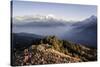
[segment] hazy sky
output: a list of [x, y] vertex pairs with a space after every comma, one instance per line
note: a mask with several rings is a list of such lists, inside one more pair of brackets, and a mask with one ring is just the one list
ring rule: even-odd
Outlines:
[[52, 15], [56, 17], [61, 18], [68, 20], [81, 20], [91, 16], [92, 15], [98, 16], [97, 15], [97, 6], [91, 5], [81, 5], [69, 4], [65, 4], [51, 3], [37, 2], [23, 1], [13, 1], [13, 16], [17, 16], [30, 15], [38, 15], [36, 14], [41, 15]]

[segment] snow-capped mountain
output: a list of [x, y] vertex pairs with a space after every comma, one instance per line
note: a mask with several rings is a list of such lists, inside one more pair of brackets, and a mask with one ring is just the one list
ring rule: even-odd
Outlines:
[[20, 22], [25, 22], [23, 23], [28, 22], [38, 22], [43, 21], [41, 22], [54, 21], [65, 21], [65, 20], [57, 18], [56, 16], [52, 15], [42, 16], [44, 15], [33, 15], [31, 16], [17, 16], [13, 18], [13, 23]]
[[43, 15], [34, 15], [32, 16], [18, 16], [13, 18], [13, 24], [19, 26], [61, 26], [67, 24], [65, 23], [70, 23], [64, 20], [65, 19], [60, 19], [53, 15], [41, 16]]

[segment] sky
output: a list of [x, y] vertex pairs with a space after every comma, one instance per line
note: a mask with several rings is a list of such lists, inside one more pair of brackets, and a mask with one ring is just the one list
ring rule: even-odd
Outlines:
[[89, 17], [93, 15], [97, 16], [97, 6], [93, 5], [85, 5], [71, 4], [67, 4], [55, 3], [51, 3], [39, 2], [25, 1], [13, 1], [12, 9], [13, 13], [13, 17], [18, 16], [33, 15], [44, 15], [42, 16], [46, 15], [47, 17], [47, 15], [54, 16], [58, 18], [62, 18], [66, 20], [70, 20], [77, 21], [82, 20]]

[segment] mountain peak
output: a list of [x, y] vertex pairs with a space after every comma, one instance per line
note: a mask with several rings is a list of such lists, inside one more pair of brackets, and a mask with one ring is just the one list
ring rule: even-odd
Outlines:
[[88, 22], [92, 23], [90, 22], [95, 22], [97, 19], [98, 18], [94, 15], [93, 15], [88, 18], [82, 21], [86, 23]]
[[93, 15], [89, 18], [94, 19], [98, 18], [94, 15]]

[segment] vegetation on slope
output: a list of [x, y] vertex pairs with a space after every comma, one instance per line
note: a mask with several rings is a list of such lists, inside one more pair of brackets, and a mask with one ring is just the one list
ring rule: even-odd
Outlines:
[[63, 40], [59, 40], [57, 37], [53, 36], [48, 36], [44, 38], [37, 41], [33, 41], [32, 45], [28, 46], [29, 47], [25, 47], [23, 48], [22, 46], [21, 50], [19, 49], [13, 48], [12, 51], [13, 49], [12, 54], [12, 65], [15, 66], [24, 65], [28, 65], [43, 64], [53, 64], [57, 63], [55, 64], [62, 63], [68, 63], [79, 62], [96, 61], [97, 59], [97, 53], [96, 49], [91, 48], [84, 46], [80, 44], [73, 43], [68, 41]]

